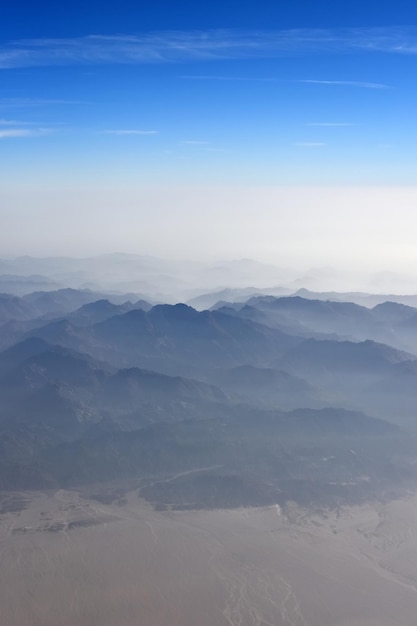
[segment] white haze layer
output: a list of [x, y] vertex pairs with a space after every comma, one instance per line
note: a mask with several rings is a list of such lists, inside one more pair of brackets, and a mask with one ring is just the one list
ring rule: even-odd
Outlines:
[[[175, 187], [71, 188], [38, 186], [29, 188], [5, 187], [0, 193], [0, 256], [91, 256], [115, 251], [167, 258], [209, 262], [220, 259], [249, 258], [303, 272], [315, 267], [326, 267], [340, 273], [340, 289], [361, 287], [355, 276], [380, 272], [392, 274], [392, 284], [383, 285], [395, 291], [417, 291], [417, 187], [298, 187]], [[404, 289], [399, 288], [399, 280], [406, 281]]]

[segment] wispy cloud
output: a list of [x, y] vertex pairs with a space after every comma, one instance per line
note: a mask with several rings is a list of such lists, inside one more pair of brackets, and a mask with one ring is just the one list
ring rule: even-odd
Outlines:
[[[385, 84], [379, 83], [360, 81], [338, 80], [308, 79], [289, 80], [286, 82], [291, 82], [311, 84], [328, 85], [359, 87], [371, 89], [388, 89], [391, 87]], [[209, 75], [184, 75], [180, 77], [185, 79], [204, 80], [223, 81], [256, 82], [264, 82], [269, 83], [284, 82], [283, 80], [271, 77], [258, 77], [254, 76], [250, 77], [245, 77]]]
[[142, 136], [153, 135], [158, 134], [159, 131], [155, 130], [148, 130], [128, 129], [118, 129], [114, 130], [107, 130], [101, 131], [101, 134], [124, 136], [130, 135], [131, 136]]
[[5, 129], [0, 129], [0, 139], [17, 138], [33, 137], [37, 137], [45, 135], [50, 133], [51, 131], [50, 129], [40, 128], [36, 129], [20, 128], [7, 128]]
[[329, 85], [355, 87], [371, 89], [390, 89], [389, 85], [378, 83], [358, 81], [334, 80], [303, 79], [295, 82], [310, 84]]
[[31, 131], [27, 129], [8, 129], [4, 130], [0, 130], [0, 139], [9, 138], [26, 137], [31, 135]]
[[0, 127], [9, 126], [24, 126], [32, 124], [29, 122], [23, 122], [14, 120], [4, 119], [0, 119]]
[[0, 98], [0, 110], [17, 109], [44, 107], [59, 105], [67, 105], [88, 104], [88, 102], [72, 100], [53, 99], [31, 98]]
[[318, 127], [346, 127], [357, 126], [357, 124], [355, 123], [343, 122], [310, 122], [312, 123], [308, 123], [304, 124], [307, 126]]
[[299, 147], [314, 148], [318, 147], [322, 147], [326, 145], [324, 142], [297, 142], [293, 144], [295, 145], [293, 146]]
[[202, 80], [227, 81], [250, 82], [277, 82], [278, 79], [271, 77], [255, 77], [257, 76], [249, 77], [238, 76], [214, 75], [183, 75], [179, 78], [187, 79]]
[[0, 46], [0, 68], [7, 69], [21, 67], [82, 64], [87, 65], [118, 63], [147, 63], [189, 60], [206, 60], [263, 57], [291, 56], [305, 54], [373, 53], [378, 52], [401, 54], [417, 54], [417, 27], [382, 27], [378, 28], [337, 29], [299, 29], [275, 31], [249, 31], [221, 30], [199, 31], [174, 31], [150, 33], [135, 36], [127, 35], [108, 36], [94, 35], [76, 38], [50, 39], [37, 39], [13, 41]]
[[40, 125], [42, 125], [42, 129], [45, 133], [48, 129], [52, 131], [52, 129], [62, 125], [55, 122], [51, 123], [42, 121], [41, 123], [38, 119], [37, 123], [33, 121], [10, 119], [0, 118], [0, 128], [5, 127], [12, 127], [16, 128], [27, 127], [31, 128], [36, 127], [40, 128]]

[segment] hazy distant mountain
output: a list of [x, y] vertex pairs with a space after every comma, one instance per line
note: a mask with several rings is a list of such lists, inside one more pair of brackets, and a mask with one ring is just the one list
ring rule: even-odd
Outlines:
[[417, 316], [417, 308], [399, 303], [390, 301], [386, 301], [375, 306], [372, 311], [374, 317], [386, 324], [395, 325], [400, 324]]
[[66, 319], [78, 326], [86, 326], [100, 322], [110, 318], [116, 315], [121, 315], [130, 311], [140, 309], [140, 310], [149, 311], [153, 306], [142, 299], [134, 304], [127, 302], [117, 305], [110, 302], [106, 299], [102, 299], [84, 305], [66, 316]]
[[[267, 314], [259, 309], [244, 304], [228, 303], [224, 303], [218, 302], [211, 310], [224, 314], [234, 316], [232, 317], [247, 319], [253, 322], [269, 326], [269, 318]], [[287, 321], [284, 317], [283, 321]]]
[[369, 309], [352, 303], [315, 300], [309, 300], [296, 296], [278, 298], [260, 297], [251, 298], [247, 304], [264, 312], [271, 321], [276, 323], [277, 315], [279, 320], [286, 316], [292, 322], [296, 321], [304, 327], [314, 332], [327, 333], [335, 333], [342, 337], [348, 338], [349, 336], [358, 339], [374, 338], [379, 332], [379, 325]]
[[407, 361], [394, 365], [385, 375], [363, 387], [357, 399], [357, 406], [367, 406], [373, 413], [381, 416], [411, 428], [414, 431], [417, 427], [416, 414], [417, 416], [417, 361]]
[[[104, 294], [85, 289], [71, 289], [67, 288], [54, 291], [46, 292], [35, 292], [25, 295], [22, 299], [25, 303], [29, 303], [36, 308], [38, 316], [49, 314], [56, 314], [60, 315], [74, 311], [84, 305], [92, 303], [103, 299]], [[116, 304], [126, 303], [126, 299], [121, 299], [120, 296], [115, 297], [107, 296], [107, 299]]]
[[[228, 303], [217, 308], [217, 305], [212, 309], [236, 317], [250, 320], [257, 323], [273, 328], [278, 329], [286, 333], [302, 337], [329, 338], [333, 338], [337, 339], [338, 335], [329, 329], [328, 332], [321, 332], [310, 327], [301, 322], [293, 312], [274, 310], [267, 306], [265, 309], [261, 304], [258, 308], [257, 299], [251, 300], [254, 304], [232, 304]], [[276, 300], [273, 296], [262, 297], [262, 302], [265, 297], [267, 302]], [[312, 326], [316, 325], [313, 322]]]
[[[333, 505], [386, 495], [415, 484], [417, 461], [415, 441], [417, 400], [417, 357], [393, 345], [417, 345], [417, 310], [397, 303], [385, 303], [370, 309], [355, 304], [272, 296], [252, 297], [248, 303], [234, 303], [216, 310], [198, 311], [184, 304], [153, 306], [120, 298], [97, 298], [97, 292], [69, 289], [17, 298], [9, 295], [3, 298], [3, 315], [12, 317], [0, 327], [0, 345], [10, 345], [0, 356], [0, 489], [57, 487], [125, 480], [135, 480], [141, 495], [159, 507], [183, 508], [274, 504], [293, 500], [305, 504]], [[373, 341], [376, 336], [388, 337], [392, 345]]]
[[[45, 326], [49, 318], [51, 323], [66, 320], [73, 322], [75, 326], [86, 326], [134, 309], [150, 310], [153, 306], [144, 300], [139, 300], [133, 304], [122, 300], [121, 304], [115, 304], [106, 299], [98, 299], [101, 295], [93, 292], [70, 289], [48, 292], [36, 292], [21, 298], [7, 294], [0, 294], [0, 351], [25, 337], [30, 336], [30, 331]], [[88, 302], [78, 308], [79, 304], [84, 301]], [[121, 300], [118, 296], [116, 302]]]
[[0, 293], [0, 325], [10, 320], [28, 320], [37, 316], [37, 311], [35, 307], [29, 303], [22, 301], [19, 297], [8, 294], [4, 294]]
[[82, 348], [87, 334], [83, 328], [72, 324], [66, 319], [59, 318], [58, 320], [45, 324], [45, 320], [43, 326], [35, 328], [22, 337], [20, 337], [20, 340], [24, 340], [31, 337], [38, 337], [51, 344], [61, 345], [65, 347], [83, 352]]
[[63, 285], [47, 277], [38, 275], [21, 276], [12, 274], [0, 274], [0, 293], [5, 293], [20, 296], [36, 291], [46, 291], [55, 290], [63, 287]]
[[232, 303], [215, 309], [234, 316], [253, 320], [270, 327], [279, 329], [286, 333], [303, 337], [360, 341], [369, 339], [417, 354], [417, 324], [413, 323], [414, 316], [417, 321], [417, 309], [396, 303], [386, 303], [370, 308], [347, 302], [335, 302], [328, 300], [312, 300], [294, 296], [289, 297], [257, 296], [249, 299], [246, 304]]
[[131, 302], [127, 302], [120, 305], [116, 305], [105, 299], [101, 299], [84, 305], [66, 316], [66, 319], [79, 326], [87, 326], [104, 320], [115, 315], [126, 313], [134, 308]]
[[[192, 262], [164, 259], [154, 257], [128, 254], [107, 254], [88, 258], [69, 258], [63, 257], [49, 258], [21, 257], [14, 259], [0, 260], [0, 280], [2, 273], [13, 274], [27, 280], [30, 275], [37, 274], [60, 285], [77, 289], [84, 288], [105, 293], [113, 292], [121, 294], [131, 292], [141, 294], [144, 299], [157, 301], [170, 302], [186, 301], [209, 292], [230, 288], [245, 289], [254, 284], [254, 288], [263, 288], [268, 285], [279, 285], [293, 277], [296, 273], [267, 264], [245, 259], [215, 263]], [[35, 287], [27, 291], [34, 291]]]
[[[366, 293], [366, 285], [371, 284], [367, 278], [359, 274], [353, 275], [330, 268], [317, 268], [308, 272], [279, 267], [249, 259], [229, 260], [215, 263], [182, 261], [141, 255], [113, 253], [83, 258], [56, 257], [44, 258], [25, 256], [12, 259], [0, 259], [0, 292], [22, 295], [41, 290], [46, 291], [62, 287], [77, 289], [87, 289], [103, 294], [137, 294], [135, 299], [142, 298], [149, 301], [174, 303], [180, 301], [186, 302], [199, 309], [210, 308], [218, 300], [240, 300], [253, 294], [278, 295], [294, 293], [306, 298], [348, 301], [371, 307], [384, 301], [389, 300], [417, 306], [417, 295], [374, 295], [376, 281], [372, 283], [372, 293]], [[336, 285], [351, 284], [365, 285], [365, 292], [354, 291], [344, 293], [328, 290]], [[391, 276], [388, 281], [384, 280], [378, 284], [404, 285], [405, 293], [412, 287], [413, 282], [400, 283], [400, 277]], [[327, 286], [327, 291], [319, 292]], [[132, 300], [130, 296], [124, 300]]]
[[361, 292], [324, 292], [312, 291], [302, 288], [293, 293], [294, 296], [299, 296], [305, 299], [322, 300], [328, 300], [336, 302], [352, 302], [367, 307], [371, 308], [386, 302], [395, 302], [413, 307], [417, 307], [417, 295], [380, 294]]
[[198, 310], [202, 310], [214, 308], [219, 308], [219, 303], [226, 302], [245, 302], [250, 298], [257, 295], [270, 295], [277, 296], [286, 295], [292, 293], [291, 289], [283, 287], [262, 288], [246, 287], [247, 288], [236, 289], [228, 288], [200, 295], [187, 301], [187, 304]]
[[31, 332], [49, 342], [88, 353], [97, 359], [110, 362], [119, 367], [138, 366], [170, 374], [201, 375], [213, 368], [226, 365], [231, 366], [249, 363], [263, 365], [280, 355], [299, 340], [284, 333], [247, 320], [235, 319], [218, 312], [198, 312], [184, 304], [155, 306], [148, 312], [141, 310], [133, 310], [122, 315], [117, 315], [97, 324], [82, 328], [66, 320], [54, 322]]
[[[103, 294], [87, 290], [65, 289], [35, 292], [20, 297], [4, 293], [0, 293], [0, 324], [3, 324], [10, 320], [15, 321], [25, 321], [48, 315], [50, 317], [65, 314], [76, 310], [84, 305], [92, 303], [103, 299]], [[115, 304], [125, 304], [127, 299], [120, 296], [108, 296], [105, 298]], [[135, 308], [141, 308], [150, 309], [151, 305], [144, 300], [140, 300], [135, 303]], [[138, 297], [134, 297], [135, 302]]]
[[243, 402], [244, 401], [260, 406], [279, 407], [285, 409], [296, 408], [304, 406], [313, 407], [323, 406], [323, 401], [314, 387], [302, 379], [286, 372], [268, 368], [255, 367], [251, 365], [243, 365], [226, 370], [221, 369], [213, 373], [212, 379], [218, 386], [239, 396]]
[[[396, 365], [417, 363], [415, 356], [395, 349], [389, 346], [371, 341], [357, 342], [307, 339], [291, 350], [282, 358], [276, 360], [273, 364], [277, 369], [281, 369], [306, 380], [318, 390], [319, 397], [324, 405], [335, 405], [359, 409], [374, 415], [380, 415], [394, 422], [401, 423], [401, 415], [392, 410], [392, 403], [390, 413], [379, 411], [379, 404], [368, 390], [381, 383], [384, 379], [393, 375]], [[393, 403], [399, 405], [399, 394], [391, 396]], [[417, 401], [417, 390], [414, 397]]]
[[196, 419], [208, 415], [215, 416], [219, 411], [218, 405], [227, 406], [231, 400], [230, 396], [215, 386], [198, 381], [177, 376], [172, 377], [147, 370], [135, 368], [121, 370], [106, 379], [100, 394], [99, 403], [105, 413], [122, 414], [128, 414], [135, 429], [140, 424], [158, 421], [171, 421], [179, 419], [192, 418]]
[[412, 361], [416, 361], [415, 355], [397, 350], [389, 346], [369, 340], [361, 342], [307, 339], [288, 351], [281, 359], [277, 360], [275, 364], [290, 372], [316, 380], [320, 379], [324, 380], [328, 377], [335, 377], [341, 374], [362, 377], [366, 375], [373, 376], [378, 376], [382, 373], [388, 373], [395, 364]]
[[34, 329], [39, 328], [45, 325], [46, 321], [44, 318], [36, 318], [25, 321], [18, 321], [12, 320], [0, 325], [0, 350], [4, 350], [9, 347], [20, 341], [31, 336], [30, 332]]

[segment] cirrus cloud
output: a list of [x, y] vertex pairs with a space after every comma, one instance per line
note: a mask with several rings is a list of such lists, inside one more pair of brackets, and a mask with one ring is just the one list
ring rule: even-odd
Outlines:
[[317, 54], [375, 53], [380, 52], [398, 54], [417, 54], [417, 27], [381, 27], [376, 28], [314, 29], [297, 29], [273, 31], [238, 31], [234, 30], [180, 31], [151, 32], [138, 35], [116, 35], [112, 36], [94, 35], [71, 38], [44, 38], [13, 41], [0, 45], [0, 68], [7, 69], [23, 67], [73, 65], [91, 65], [125, 63], [131, 64], [197, 60], [235, 59], [240, 58], [265, 58]]
[[114, 130], [106, 130], [100, 132], [103, 134], [121, 136], [142, 136], [153, 135], [158, 134], [159, 131], [155, 130], [150, 130], [128, 129], [116, 129]]
[[52, 129], [40, 128], [35, 129], [21, 128], [4, 128], [0, 130], [0, 139], [17, 138], [33, 137], [37, 137], [45, 135], [50, 133]]

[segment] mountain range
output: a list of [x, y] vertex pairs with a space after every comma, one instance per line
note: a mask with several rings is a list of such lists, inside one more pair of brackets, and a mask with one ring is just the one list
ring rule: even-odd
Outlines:
[[305, 299], [298, 296], [258, 296], [202, 312], [185, 304], [157, 305], [122, 298], [112, 301], [92, 292], [67, 289], [17, 298], [10, 295], [1, 299], [3, 322], [0, 329], [0, 489], [57, 487], [114, 481], [136, 483], [142, 495], [158, 507], [189, 508], [283, 503], [290, 499], [309, 504], [332, 504], [379, 496], [410, 487], [416, 477], [417, 342], [412, 341], [417, 327], [417, 308], [389, 301], [370, 308], [351, 303]]

